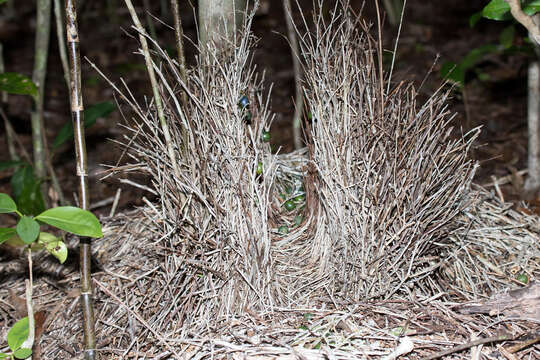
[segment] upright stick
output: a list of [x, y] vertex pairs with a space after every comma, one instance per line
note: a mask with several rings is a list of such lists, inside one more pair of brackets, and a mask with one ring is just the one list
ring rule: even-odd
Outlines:
[[[180, 73], [183, 82], [187, 85], [187, 74], [185, 58], [183, 40], [183, 29], [181, 19], [179, 12], [178, 0], [171, 0], [171, 10], [173, 15], [175, 28], [175, 33], [177, 52], [178, 61]], [[186, 91], [182, 91], [182, 101], [184, 106], [187, 106], [187, 96], [185, 92]]]
[[[79, 179], [79, 194], [80, 208], [87, 210], [89, 207], [89, 198], [87, 182], [87, 166], [84, 127], [83, 104], [81, 88], [80, 56], [79, 49], [79, 40], [76, 17], [76, 7], [75, 0], [66, 0], [66, 18], [67, 32], [68, 54], [70, 65], [71, 89], [71, 106], [77, 165], [77, 175]], [[90, 238], [80, 237], [80, 261], [81, 283], [81, 293], [80, 297], [83, 316], [84, 339], [85, 345], [84, 358], [93, 360], [97, 358], [96, 351], [94, 324], [94, 318], [90, 268], [91, 260], [91, 245]]]
[[302, 137], [301, 120], [303, 112], [304, 104], [302, 84], [302, 69], [299, 57], [300, 55], [299, 46], [296, 32], [294, 26], [292, 10], [290, 4], [290, 0], [283, 0], [284, 15], [286, 20], [288, 32], [288, 37], [292, 52], [294, 76], [295, 82], [295, 109], [293, 121], [293, 127], [294, 145], [295, 149], [299, 149], [303, 146]]

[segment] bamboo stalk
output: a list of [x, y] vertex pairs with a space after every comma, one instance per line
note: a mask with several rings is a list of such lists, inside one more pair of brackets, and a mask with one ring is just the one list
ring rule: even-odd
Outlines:
[[[84, 126], [84, 117], [83, 113], [84, 107], [82, 98], [81, 85], [79, 39], [76, 15], [77, 17], [75, 0], [66, 0], [65, 4], [66, 8], [66, 26], [67, 32], [68, 54], [70, 63], [71, 79], [71, 107], [76, 155], [77, 165], [77, 175], [79, 179], [79, 199], [81, 208], [87, 210], [89, 207], [89, 196], [87, 182], [87, 165]], [[80, 237], [80, 244], [81, 293], [80, 298], [83, 316], [84, 340], [84, 359], [93, 360], [97, 358], [94, 326], [93, 297], [93, 293], [91, 283], [91, 243], [90, 238]]]

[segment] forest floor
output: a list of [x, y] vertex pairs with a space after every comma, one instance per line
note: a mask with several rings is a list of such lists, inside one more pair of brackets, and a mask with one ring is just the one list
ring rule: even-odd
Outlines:
[[[520, 200], [527, 152], [526, 99], [527, 56], [522, 54], [486, 56], [467, 76], [465, 91], [455, 93], [448, 107], [455, 115], [454, 126], [464, 132], [476, 126], [482, 126], [482, 131], [472, 155], [481, 165], [475, 181], [480, 184], [493, 184], [493, 177], [507, 180], [501, 188], [504, 200]], [[501, 32], [507, 24], [483, 19], [472, 29], [468, 23], [470, 15], [480, 10], [485, 2], [477, 0], [435, 2], [412, 0], [407, 3], [398, 49], [393, 79], [396, 83], [402, 80], [413, 82], [419, 89], [420, 99], [427, 99], [441, 84], [440, 67], [446, 61], [459, 61], [471, 50], [484, 44], [497, 44]], [[100, 2], [83, 1], [79, 17], [82, 56], [87, 57], [118, 85], [122, 78], [141, 103], [151, 93], [141, 57], [134, 54], [139, 44], [133, 36], [129, 14], [121, 2], [112, 2], [108, 8]], [[271, 131], [273, 147], [283, 153], [292, 150], [293, 144], [291, 123], [294, 111], [294, 77], [291, 54], [286, 38], [287, 31], [281, 1], [263, 1], [253, 26], [254, 34], [260, 39], [253, 57], [259, 70], [264, 70], [266, 89], [273, 85], [271, 107], [276, 116]], [[96, 203], [113, 197], [119, 187], [123, 189], [118, 209], [127, 209], [142, 204], [142, 196], [151, 196], [138, 188], [120, 183], [120, 179], [110, 177], [102, 181], [104, 165], [114, 165], [119, 161], [122, 150], [108, 139], [120, 139], [125, 132], [120, 125], [123, 121], [120, 112], [116, 111], [87, 130], [87, 139], [91, 202]], [[34, 53], [35, 10], [31, 2], [17, 4], [15, 17], [0, 19], [0, 40], [3, 44], [6, 70], [31, 75]], [[45, 116], [47, 136], [51, 142], [60, 128], [70, 120], [68, 97], [59, 56], [55, 30], [53, 25], [45, 97]], [[32, 151], [30, 129], [30, 98], [23, 96], [10, 96], [7, 113], [28, 153]], [[108, 84], [95, 73], [87, 62], [83, 60], [84, 101], [86, 106], [105, 101], [114, 101], [113, 91]], [[64, 145], [53, 161], [68, 200], [76, 191], [75, 163], [71, 145]], [[192, 40], [197, 37], [193, 9], [184, 1], [181, 11], [186, 36]], [[173, 50], [173, 33], [161, 23], [154, 21], [160, 43]], [[383, 30], [383, 47], [392, 50], [398, 30], [386, 24]], [[373, 2], [368, 1], [362, 13], [367, 21], [376, 24], [376, 14]], [[0, 176], [0, 191], [10, 193], [9, 181], [12, 171], [3, 171]], [[186, 40], [188, 62], [194, 63], [195, 51], [193, 44]], [[158, 17], [162, 16], [158, 2], [154, 2], [151, 12]], [[3, 126], [0, 135], [0, 148], [7, 149]], [[145, 183], [144, 177], [130, 174], [131, 181]], [[311, 0], [302, 0], [306, 14], [311, 10]], [[355, 0], [350, 2], [355, 10], [361, 9], [363, 1]], [[110, 204], [93, 210], [107, 215]], [[0, 153], [0, 161], [9, 160], [7, 150]], [[539, 199], [531, 201], [533, 209], [540, 204]], [[170, 17], [164, 15], [165, 23], [172, 23]], [[295, 20], [300, 21], [300, 13], [295, 11]]]

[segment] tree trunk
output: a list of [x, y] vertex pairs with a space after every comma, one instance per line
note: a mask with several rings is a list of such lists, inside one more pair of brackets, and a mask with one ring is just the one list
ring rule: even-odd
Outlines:
[[209, 41], [214, 41], [219, 47], [223, 46], [226, 40], [233, 40], [237, 30], [241, 29], [244, 22], [244, 18], [247, 0], [199, 0], [199, 45], [204, 49], [207, 45]]

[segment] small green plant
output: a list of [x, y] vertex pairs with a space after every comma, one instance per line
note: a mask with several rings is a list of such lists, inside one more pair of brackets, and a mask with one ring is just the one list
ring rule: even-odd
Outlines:
[[0, 353], [0, 359], [26, 359], [32, 355], [32, 349], [24, 347], [29, 335], [29, 322], [28, 317], [24, 317], [15, 323], [9, 331], [7, 337], [8, 346], [12, 353]]
[[[34, 216], [30, 214], [21, 212], [14, 200], [8, 194], [0, 193], [0, 213], [13, 213], [20, 217], [15, 228], [0, 228], [0, 244], [5, 244], [16, 247], [24, 247], [28, 253], [30, 278], [27, 287], [27, 293], [28, 315], [33, 314], [31, 303], [32, 293], [32, 270], [31, 251], [44, 250], [58, 259], [59, 263], [64, 263], [67, 258], [68, 250], [62, 238], [48, 232], [41, 232], [41, 225], [45, 224], [77, 235], [97, 238], [102, 237], [102, 229], [98, 219], [91, 212], [76, 207], [68, 206], [58, 207], [45, 210]], [[12, 353], [0, 353], [0, 359], [25, 359], [32, 355], [31, 349], [34, 341], [33, 315], [19, 320], [10, 330], [8, 334], [8, 345]]]
[[102, 236], [101, 226], [98, 219], [91, 212], [75, 207], [67, 206], [52, 208], [44, 211], [34, 217], [30, 215], [25, 215], [19, 211], [15, 202], [9, 195], [0, 192], [0, 213], [14, 213], [18, 215], [19, 219], [16, 228], [0, 228], [0, 244], [7, 242], [11, 245], [16, 246], [23, 246], [28, 245], [32, 249], [45, 249], [52, 255], [58, 258], [62, 264], [67, 254], [67, 249], [64, 255], [65, 245], [61, 239], [47, 232], [40, 232], [41, 224], [46, 224], [77, 235], [82, 236], [98, 238]]
[[[491, 0], [481, 11], [474, 14], [470, 17], [469, 22], [471, 27], [475, 26], [478, 21], [482, 18], [501, 21], [512, 21], [511, 24], [503, 29], [499, 36], [499, 44], [486, 44], [472, 50], [459, 62], [444, 62], [440, 71], [442, 77], [449, 80], [461, 88], [465, 85], [467, 73], [472, 71], [476, 72], [476, 76], [481, 80], [486, 80], [488, 76], [477, 69], [477, 65], [484, 60], [486, 56], [494, 54], [498, 55], [518, 53], [534, 54], [533, 46], [527, 38], [519, 42], [524, 45], [516, 45], [515, 42], [516, 33], [515, 22], [512, 17], [508, 3], [504, 0]], [[522, 10], [528, 15], [534, 14], [540, 10], [540, 0], [529, 0], [523, 2]]]

